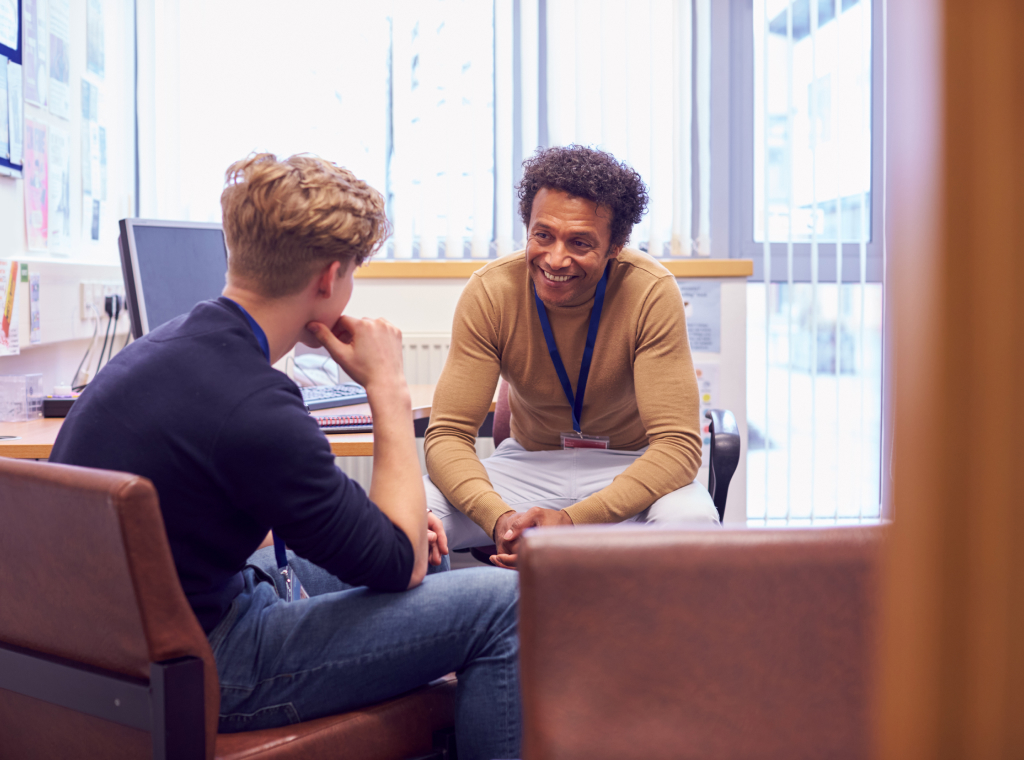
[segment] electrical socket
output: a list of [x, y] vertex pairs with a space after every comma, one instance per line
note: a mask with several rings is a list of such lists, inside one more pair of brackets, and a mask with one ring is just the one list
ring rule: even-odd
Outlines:
[[[104, 304], [106, 296], [117, 295], [124, 297], [124, 289], [123, 282], [116, 280], [99, 281], [88, 280], [80, 282], [80, 320], [85, 321], [95, 318], [105, 317]], [[93, 306], [90, 311], [89, 305]]]

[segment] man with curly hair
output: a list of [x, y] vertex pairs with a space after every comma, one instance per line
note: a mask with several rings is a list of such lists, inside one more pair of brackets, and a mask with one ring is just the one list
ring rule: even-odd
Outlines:
[[[672, 274], [650, 256], [624, 246], [646, 209], [648, 196], [639, 174], [607, 153], [579, 146], [544, 149], [525, 162], [519, 190], [521, 216], [527, 228], [526, 250], [490, 262], [471, 277], [459, 301], [453, 325], [452, 346], [436, 390], [426, 441], [428, 507], [441, 517], [452, 548], [497, 545], [490, 561], [503, 567], [515, 567], [519, 537], [527, 527], [627, 521], [718, 523], [718, 514], [707, 491], [694, 480], [701, 461], [698, 391], [686, 333], [682, 298]], [[475, 434], [487, 413], [499, 376], [508, 382], [512, 433], [486, 461], [476, 457]]]
[[[220, 732], [268, 728], [306, 721], [390, 698], [457, 670], [456, 733], [461, 758], [518, 757], [520, 733], [516, 621], [517, 585], [500, 570], [428, 574], [428, 565], [447, 569], [445, 536], [438, 520], [427, 512], [414, 439], [410, 398], [403, 371], [400, 331], [382, 319], [361, 319], [342, 314], [353, 291], [355, 268], [382, 246], [390, 230], [381, 194], [346, 170], [316, 157], [257, 154], [230, 166], [222, 201], [229, 270], [224, 294], [157, 328], [119, 353], [87, 387], [63, 425], [51, 455], [56, 462], [131, 472], [149, 478], [157, 489], [168, 539], [182, 588], [210, 643], [220, 680]], [[271, 366], [299, 343], [324, 348], [366, 390], [374, 420], [374, 473], [368, 494], [336, 468], [329, 444], [305, 408], [297, 385]], [[256, 551], [271, 529], [277, 546]]]

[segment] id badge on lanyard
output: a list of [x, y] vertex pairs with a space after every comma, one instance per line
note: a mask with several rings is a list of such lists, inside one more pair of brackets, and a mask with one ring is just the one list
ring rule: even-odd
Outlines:
[[584, 396], [591, 366], [596, 338], [602, 313], [610, 263], [608, 263], [597, 287], [589, 324], [587, 338], [575, 395], [560, 356], [544, 305], [535, 290], [535, 304], [551, 359], [569, 404], [572, 417], [573, 431], [560, 434], [562, 449], [592, 448], [605, 449], [610, 448], [610, 438], [606, 436], [583, 435], [580, 423]]

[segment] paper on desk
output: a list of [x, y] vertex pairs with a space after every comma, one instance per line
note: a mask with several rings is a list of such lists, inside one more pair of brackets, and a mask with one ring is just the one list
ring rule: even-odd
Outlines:
[[45, 0], [23, 0], [24, 36], [24, 44], [23, 53], [25, 98], [27, 102], [44, 108], [48, 103], [49, 54], [49, 38]]
[[702, 467], [708, 466], [710, 462], [710, 421], [704, 416], [707, 411], [718, 406], [719, 383], [719, 365], [715, 363], [694, 363], [697, 380], [699, 397], [699, 415], [702, 443]]
[[18, 264], [14, 261], [0, 261], [0, 356], [17, 355], [20, 351], [18, 335], [18, 319], [17, 298], [18, 294], [17, 281]]
[[26, 145], [24, 167], [24, 196], [28, 244], [29, 250], [47, 250], [48, 222], [48, 183], [47, 126], [30, 120], [26, 120], [25, 127]]
[[[22, 66], [12, 61], [7, 61], [6, 70], [8, 107], [9, 141], [9, 150], [10, 162], [14, 164], [21, 164], [23, 160], [24, 143], [23, 126], [24, 120], [22, 94]], [[0, 76], [4, 75], [0, 71]]]
[[70, 141], [67, 131], [51, 127], [49, 138], [49, 165], [48, 188], [49, 211], [48, 246], [51, 251], [65, 252], [69, 249], [71, 232], [70, 185]]
[[0, 44], [12, 49], [16, 50], [18, 46], [18, 5], [17, 0], [0, 0]]
[[65, 119], [70, 119], [71, 114], [70, 97], [70, 0], [50, 0], [49, 14], [49, 108], [51, 113]]

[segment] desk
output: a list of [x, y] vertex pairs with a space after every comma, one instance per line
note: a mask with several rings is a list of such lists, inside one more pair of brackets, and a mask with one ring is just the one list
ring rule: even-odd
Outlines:
[[[33, 459], [47, 459], [63, 422], [63, 418], [45, 418], [26, 422], [0, 423], [0, 436], [18, 436], [17, 440], [0, 440], [0, 456], [12, 458]], [[327, 435], [334, 456], [373, 456], [373, 433], [352, 433]], [[434, 385], [411, 385], [410, 389], [414, 423], [420, 435], [430, 417]], [[370, 414], [370, 406], [366, 403], [333, 409], [316, 410], [313, 415], [338, 414]]]

